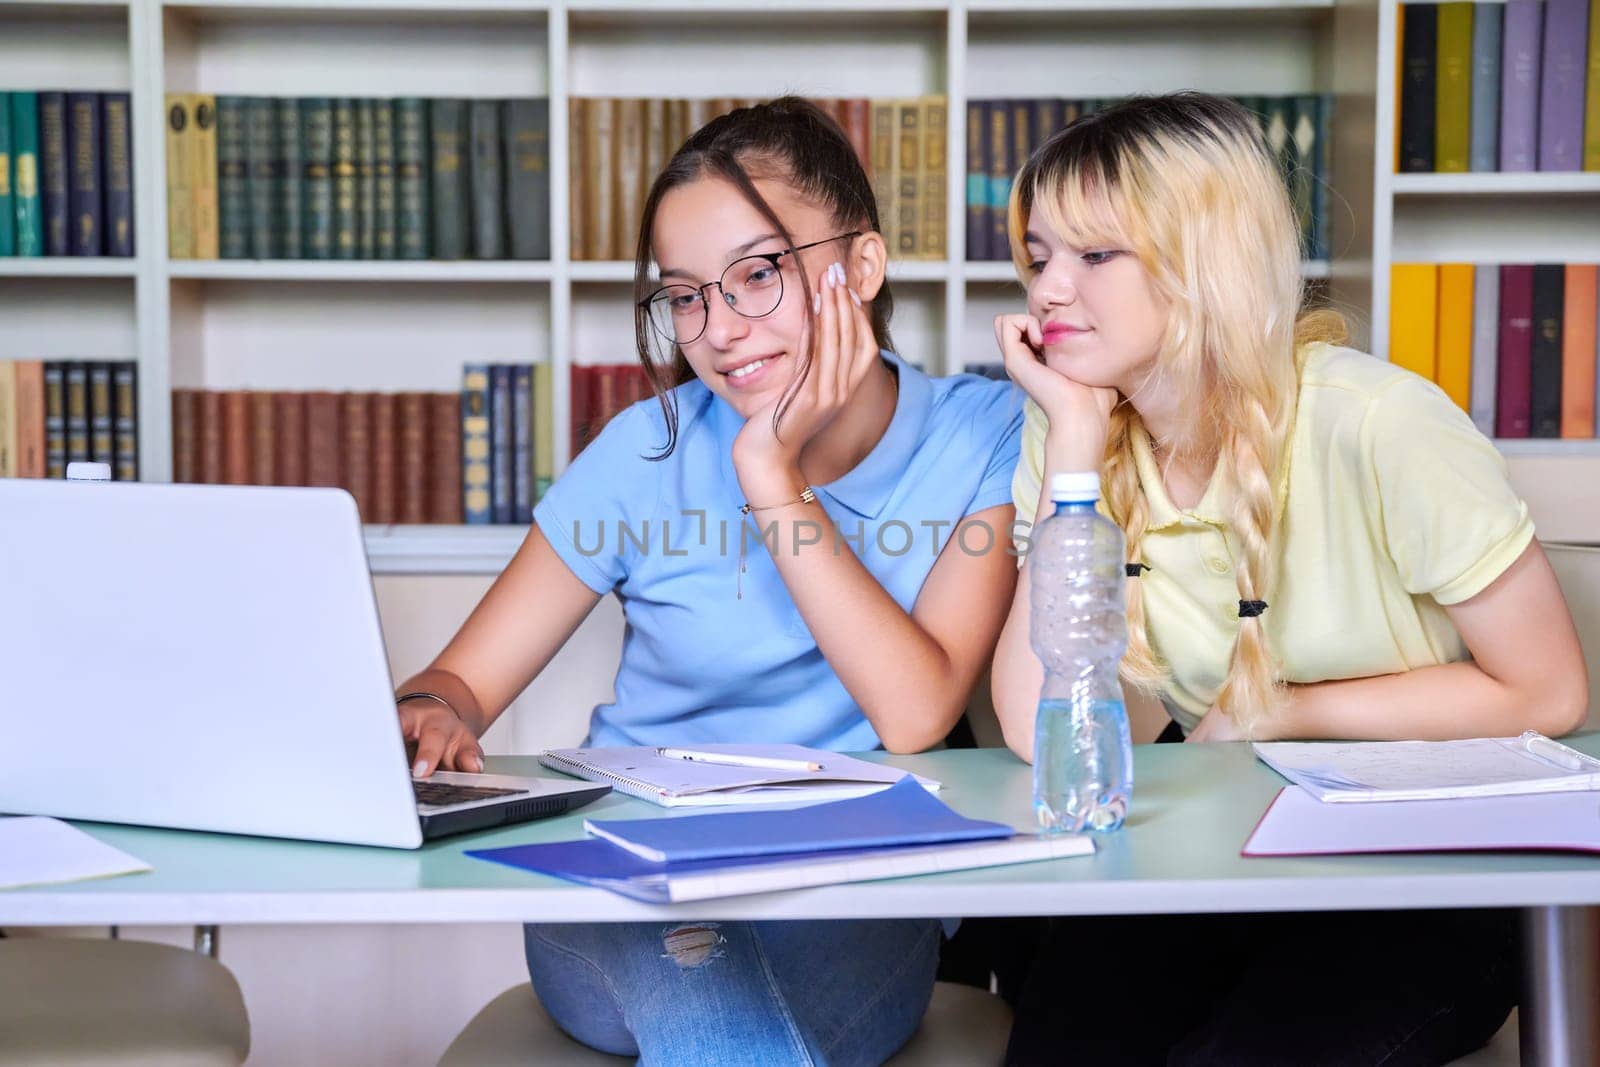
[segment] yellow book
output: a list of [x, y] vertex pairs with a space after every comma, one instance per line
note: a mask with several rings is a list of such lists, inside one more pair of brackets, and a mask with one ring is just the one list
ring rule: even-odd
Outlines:
[[1585, 124], [1583, 170], [1588, 171], [1600, 171], [1600, 0], [1590, 0], [1588, 23], [1587, 71], [1585, 101]]
[[15, 363], [0, 359], [0, 478], [13, 478], [17, 476], [17, 455], [18, 451], [15, 376]]
[[554, 479], [554, 433], [552, 400], [553, 390], [551, 365], [547, 360], [533, 364], [532, 393], [533, 413], [533, 454], [535, 503], [549, 489]]
[[1437, 61], [1435, 146], [1436, 172], [1466, 173], [1469, 169], [1473, 27], [1474, 4], [1469, 0], [1453, 0], [1439, 5], [1436, 56]]
[[1435, 379], [1438, 324], [1438, 270], [1436, 264], [1416, 264], [1396, 263], [1391, 266], [1391, 303], [1389, 353], [1390, 361], [1431, 381]]
[[941, 95], [923, 97], [921, 121], [923, 140], [923, 150], [920, 161], [922, 167], [921, 234], [921, 249], [925, 259], [944, 260], [946, 252], [947, 168], [948, 115], [946, 98]]
[[165, 148], [169, 257], [173, 259], [193, 259], [195, 254], [194, 209], [191, 187], [192, 171], [190, 160], [193, 145], [192, 124], [188, 97], [184, 94], [167, 94]]
[[193, 144], [189, 154], [190, 184], [193, 201], [194, 257], [198, 259], [219, 259], [219, 235], [217, 123], [215, 97], [210, 95], [192, 94], [187, 97], [193, 129]]
[[1471, 391], [1471, 366], [1474, 296], [1474, 264], [1441, 264], [1438, 268], [1438, 312], [1436, 358], [1436, 379], [1441, 388], [1465, 411], [1470, 411]]

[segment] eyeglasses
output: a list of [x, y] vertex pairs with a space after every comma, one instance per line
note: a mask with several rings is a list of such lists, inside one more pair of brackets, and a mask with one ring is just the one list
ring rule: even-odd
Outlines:
[[755, 254], [741, 258], [728, 266], [717, 280], [698, 287], [686, 284], [667, 284], [637, 303], [648, 314], [653, 329], [668, 342], [680, 346], [692, 343], [704, 333], [709, 321], [709, 303], [706, 291], [713, 286], [717, 288], [724, 303], [744, 318], [757, 319], [772, 313], [783, 300], [784, 286], [780, 259], [793, 253], [862, 235], [860, 230], [846, 233], [779, 252]]

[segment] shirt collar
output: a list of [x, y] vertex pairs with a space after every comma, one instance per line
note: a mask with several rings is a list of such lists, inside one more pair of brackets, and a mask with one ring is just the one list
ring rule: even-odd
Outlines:
[[[888, 350], [881, 350], [881, 356], [895, 367], [898, 375], [898, 386], [894, 413], [883, 435], [867, 455], [852, 469], [835, 481], [812, 487], [864, 518], [877, 518], [899, 483], [922, 438], [932, 408], [932, 384], [928, 376]], [[743, 423], [731, 406], [719, 397], [714, 397], [725, 474], [736, 494], [738, 482], [732, 463], [732, 445]]]
[[[1150, 514], [1147, 531], [1159, 530], [1189, 520], [1196, 520], [1225, 530], [1228, 524], [1226, 516], [1229, 502], [1225, 497], [1220, 478], [1214, 470], [1202, 496], [1193, 509], [1186, 512], [1177, 508], [1167, 494], [1147, 432], [1141, 422], [1131, 427], [1130, 440], [1137, 472], [1149, 506]], [[1285, 442], [1274, 481], [1274, 504], [1277, 521], [1281, 521], [1286, 503], [1300, 396], [1298, 378], [1304, 363], [1307, 346], [1296, 353], [1297, 378], [1295, 399], [1291, 406], [1285, 433]]]

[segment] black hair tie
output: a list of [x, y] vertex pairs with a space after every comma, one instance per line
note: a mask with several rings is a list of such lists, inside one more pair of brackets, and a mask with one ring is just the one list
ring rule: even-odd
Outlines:
[[1239, 600], [1239, 618], [1245, 618], [1258, 617], [1264, 613], [1268, 606], [1267, 602], [1260, 600]]
[[1151, 570], [1152, 568], [1143, 563], [1129, 563], [1125, 565], [1125, 573], [1128, 578], [1139, 578], [1141, 570]]

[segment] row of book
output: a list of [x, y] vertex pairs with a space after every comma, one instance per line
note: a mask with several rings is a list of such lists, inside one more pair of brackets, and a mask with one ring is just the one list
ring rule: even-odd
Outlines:
[[1600, 350], [1597, 333], [1597, 307], [1600, 303], [1600, 267], [1594, 264], [1394, 264], [1391, 277], [1391, 360], [1435, 382], [1470, 414], [1482, 433], [1499, 438], [1557, 438], [1588, 439], [1596, 437], [1597, 378]]
[[342, 487], [354, 495], [364, 523], [461, 523], [462, 519], [462, 399], [459, 393], [408, 393], [224, 391], [179, 388], [172, 393], [173, 481], [186, 483]]
[[129, 93], [0, 91], [0, 256], [100, 256], [131, 257], [134, 253], [132, 131]]
[[0, 360], [0, 478], [64, 478], [68, 462], [93, 461], [111, 464], [114, 480], [133, 481], [139, 477], [137, 378], [135, 363], [128, 361], [68, 361]]
[[286, 98], [168, 94], [166, 144], [169, 255], [176, 259], [441, 260], [549, 259], [548, 99]]
[[[969, 100], [967, 107], [967, 167], [966, 208], [967, 260], [1005, 261], [1011, 259], [1006, 219], [1013, 178], [1034, 150], [1054, 133], [1080, 118], [1117, 102], [1113, 99], [1043, 99]], [[1328, 193], [1332, 99], [1326, 95], [1256, 96], [1234, 98], [1257, 115], [1263, 135], [1277, 159], [1296, 211], [1303, 254], [1310, 259], [1329, 258]]]
[[[576, 260], [633, 260], [644, 201], [652, 181], [687, 137], [713, 118], [756, 101], [737, 99], [574, 98], [570, 103], [571, 257]], [[872, 181], [883, 235], [897, 259], [943, 259], [946, 253], [947, 111], [943, 95], [894, 100], [820, 99], [814, 101], [840, 123]]]
[[1397, 170], [1401, 172], [1463, 172], [1600, 171], [1600, 54], [1600, 0], [1512, 0], [1501, 2], [1456, 1], [1402, 5]]
[[626, 364], [574, 365], [570, 368], [570, 454], [575, 456], [600, 433], [611, 418], [635, 402], [653, 395], [646, 373], [641, 363]]

